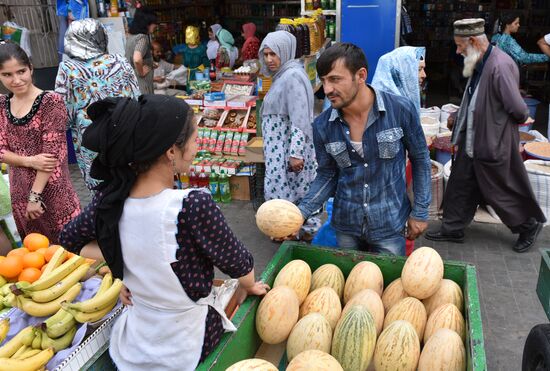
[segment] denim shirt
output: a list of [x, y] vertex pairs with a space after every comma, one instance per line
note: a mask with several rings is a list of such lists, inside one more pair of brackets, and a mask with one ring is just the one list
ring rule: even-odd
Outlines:
[[[350, 129], [337, 109], [326, 109], [313, 123], [313, 135], [318, 165], [317, 175], [299, 206], [303, 216], [307, 217], [320, 208], [329, 197], [334, 196], [334, 207], [331, 225], [338, 231], [375, 241], [381, 240], [402, 232], [409, 217], [424, 221], [428, 219], [428, 211], [431, 200], [431, 165], [429, 153], [418, 115], [413, 103], [406, 98], [375, 89], [369, 85], [375, 94], [376, 98], [369, 115], [362, 141], [364, 157], [360, 156], [353, 148], [350, 142]], [[412, 208], [406, 192], [405, 168], [406, 164], [406, 150], [412, 165], [414, 198]]]

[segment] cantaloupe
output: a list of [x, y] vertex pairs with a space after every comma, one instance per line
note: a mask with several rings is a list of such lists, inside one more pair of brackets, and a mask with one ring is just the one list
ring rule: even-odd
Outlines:
[[455, 331], [461, 338], [464, 343], [465, 339], [465, 321], [462, 315], [458, 309], [454, 304], [445, 304], [435, 309], [428, 318], [424, 334], [424, 343], [426, 343], [433, 334], [440, 328], [446, 328]]
[[287, 341], [287, 357], [289, 361], [299, 354], [307, 350], [319, 350], [328, 353], [330, 353], [332, 339], [332, 329], [327, 319], [319, 313], [310, 313], [299, 320], [293, 328]]
[[285, 371], [344, 371], [337, 360], [328, 353], [318, 350], [307, 350], [299, 354], [291, 361]]
[[291, 261], [283, 267], [277, 275], [274, 282], [273, 287], [283, 286], [287, 286], [295, 290], [300, 304], [304, 301], [310, 290], [312, 273], [310, 267], [305, 261], [297, 259]]
[[322, 314], [328, 321], [333, 329], [335, 328], [341, 314], [341, 305], [339, 297], [333, 289], [328, 287], [322, 287], [311, 292], [300, 307], [300, 319], [308, 314], [316, 312]]
[[390, 283], [383, 292], [382, 296], [382, 300], [386, 314], [391, 308], [391, 307], [401, 300], [409, 296], [403, 288], [401, 278], [398, 278]]
[[466, 368], [466, 354], [464, 345], [459, 335], [454, 331], [447, 329], [438, 329], [430, 338], [424, 346], [419, 359], [418, 371], [464, 371]]
[[443, 279], [437, 291], [431, 296], [423, 300], [425, 306], [428, 314], [428, 316], [436, 309], [441, 305], [449, 303], [453, 304], [463, 313], [464, 304], [463, 301], [463, 294], [461, 289], [459, 285], [453, 281], [449, 279]]
[[413, 252], [407, 259], [403, 268], [401, 276], [402, 284], [404, 289], [409, 295], [421, 300], [429, 297], [437, 291], [443, 277], [444, 268], [443, 261], [437, 251], [429, 247], [421, 247]]
[[344, 291], [344, 303], [346, 303], [357, 293], [365, 289], [371, 289], [381, 296], [382, 295], [384, 282], [382, 273], [379, 267], [374, 263], [366, 261], [362, 261], [354, 266], [346, 281]]
[[423, 304], [417, 299], [412, 297], [408, 297], [403, 299], [393, 306], [387, 314], [386, 314], [384, 322], [384, 330], [393, 322], [399, 320], [404, 320], [410, 322], [417, 332], [418, 338], [422, 340], [427, 319], [426, 311]]
[[288, 337], [292, 329], [298, 320], [299, 312], [299, 304], [298, 299], [294, 290], [286, 286], [279, 286], [269, 291], [261, 301], [258, 307], [256, 317], [256, 329], [261, 339], [268, 344], [277, 344], [285, 341]]
[[375, 371], [414, 371], [416, 370], [421, 351], [420, 342], [415, 329], [408, 321], [399, 320], [391, 323], [379, 336], [375, 349], [373, 362]]
[[362, 305], [366, 307], [369, 311], [373, 317], [377, 331], [377, 336], [381, 332], [383, 328], [384, 318], [385, 313], [384, 308], [382, 301], [380, 297], [376, 292], [371, 289], [366, 289], [361, 291], [352, 297], [347, 303], [342, 311], [341, 316], [344, 316], [347, 311], [354, 305]]
[[261, 232], [270, 237], [277, 238], [281, 238], [289, 236], [299, 231], [304, 221], [302, 214], [296, 205], [289, 201], [281, 199], [274, 199], [264, 202], [258, 209], [256, 215], [256, 223]]
[[341, 270], [336, 265], [332, 264], [325, 264], [314, 270], [311, 281], [311, 291], [312, 291], [318, 288], [327, 286], [333, 288], [342, 300], [345, 283], [345, 279], [343, 274]]
[[266, 360], [254, 358], [253, 359], [249, 359], [238, 362], [226, 369], [226, 371], [278, 371], [278, 368]]
[[345, 371], [366, 370], [372, 358], [376, 341], [376, 329], [373, 317], [365, 307], [360, 305], [357, 305], [350, 308], [346, 314], [339, 321], [335, 329], [333, 337], [331, 354], [340, 364]]

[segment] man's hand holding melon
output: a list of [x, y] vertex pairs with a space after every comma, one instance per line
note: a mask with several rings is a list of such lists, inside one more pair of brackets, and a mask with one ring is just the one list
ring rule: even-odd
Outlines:
[[256, 214], [256, 223], [261, 232], [273, 239], [281, 240], [292, 239], [297, 236], [304, 222], [304, 219], [300, 211], [296, 205], [289, 201], [280, 199], [276, 199], [267, 201], [261, 205]]

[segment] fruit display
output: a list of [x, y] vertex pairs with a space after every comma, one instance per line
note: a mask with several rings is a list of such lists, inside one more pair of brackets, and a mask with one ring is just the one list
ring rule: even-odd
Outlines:
[[297, 355], [289, 364], [286, 370], [289, 371], [343, 371], [343, 370], [338, 361], [334, 357], [327, 353], [319, 350], [307, 350]]
[[336, 265], [332, 264], [325, 264], [316, 269], [313, 274], [311, 280], [311, 291], [321, 287], [329, 287], [335, 290], [340, 299], [342, 299], [344, 290], [345, 283], [345, 279], [343, 274], [341, 270]]
[[303, 303], [300, 308], [300, 319], [311, 313], [321, 313], [329, 322], [333, 330], [335, 328], [341, 315], [341, 305], [339, 297], [333, 289], [328, 287], [321, 287], [311, 292]]
[[266, 371], [278, 371], [278, 368], [266, 360], [253, 358], [255, 359], [249, 359], [238, 362], [226, 369], [226, 371], [255, 371], [259, 370]]
[[422, 340], [427, 320], [427, 316], [425, 308], [421, 301], [412, 297], [408, 297], [403, 299], [391, 308], [384, 318], [384, 329], [388, 327], [393, 322], [399, 320], [405, 320], [412, 324], [416, 331], [419, 338]]
[[299, 315], [299, 300], [294, 290], [286, 286], [278, 286], [269, 291], [262, 300], [258, 308], [256, 316], [256, 327], [258, 334], [263, 341], [268, 344], [277, 344], [286, 340], [295, 324], [297, 323]]
[[384, 307], [381, 299], [379, 295], [374, 291], [370, 289], [366, 289], [359, 292], [353, 296], [351, 300], [347, 303], [342, 311], [342, 316], [343, 316], [355, 305], [361, 305], [367, 308], [373, 317], [375, 323], [377, 334], [378, 336], [382, 331], [384, 322], [385, 314]]
[[256, 213], [256, 223], [261, 232], [270, 237], [275, 238], [283, 238], [291, 235], [299, 231], [303, 224], [304, 220], [300, 211], [296, 205], [289, 201], [278, 199], [274, 199], [265, 202], [259, 207]]
[[382, 300], [384, 307], [386, 313], [396, 304], [403, 299], [409, 296], [403, 288], [402, 282], [400, 277], [389, 284], [384, 291], [382, 296]]
[[281, 269], [274, 281], [273, 287], [283, 286], [287, 286], [293, 289], [297, 294], [300, 304], [302, 304], [306, 298], [310, 290], [312, 273], [308, 264], [302, 260], [294, 260]]
[[409, 322], [403, 320], [399, 320], [391, 323], [380, 335], [377, 341], [373, 361], [375, 370], [380, 371], [392, 371], [396, 370], [409, 371], [415, 371], [417, 366], [420, 355], [420, 341], [414, 328]]
[[439, 329], [428, 341], [424, 346], [419, 359], [418, 367], [418, 371], [461, 371], [466, 369], [466, 354], [464, 345], [459, 335], [454, 331], [447, 329]]
[[455, 331], [461, 338], [463, 343], [465, 340], [465, 321], [462, 315], [458, 309], [454, 304], [444, 304], [432, 312], [428, 319], [425, 330], [424, 337], [424, 342], [425, 344], [436, 331], [442, 328], [446, 328]]
[[344, 303], [346, 303], [357, 293], [365, 289], [371, 289], [381, 296], [384, 286], [383, 276], [381, 270], [375, 263], [364, 261], [357, 264], [350, 273], [346, 281], [344, 291]]
[[411, 296], [420, 300], [425, 299], [433, 295], [438, 289], [443, 277], [443, 272], [444, 268], [443, 261], [437, 251], [429, 247], [421, 247], [413, 252], [408, 258], [403, 268], [401, 276], [402, 284], [405, 291]]
[[286, 348], [288, 361], [290, 361], [299, 354], [307, 350], [319, 350], [328, 353], [330, 353], [333, 332], [329, 322], [321, 313], [310, 313], [299, 320], [292, 330], [288, 339]]
[[437, 291], [431, 296], [423, 300], [423, 304], [425, 305], [427, 312], [428, 316], [436, 309], [442, 305], [448, 303], [453, 304], [463, 313], [464, 301], [462, 291], [459, 285], [453, 281], [448, 279], [443, 279]]

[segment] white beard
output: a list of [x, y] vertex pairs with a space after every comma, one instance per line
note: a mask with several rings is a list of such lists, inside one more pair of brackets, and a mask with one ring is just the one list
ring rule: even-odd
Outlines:
[[481, 52], [475, 48], [471, 45], [469, 45], [466, 50], [466, 55], [464, 59], [464, 61], [463, 76], [467, 78], [471, 77], [475, 68], [475, 67], [481, 56]]

